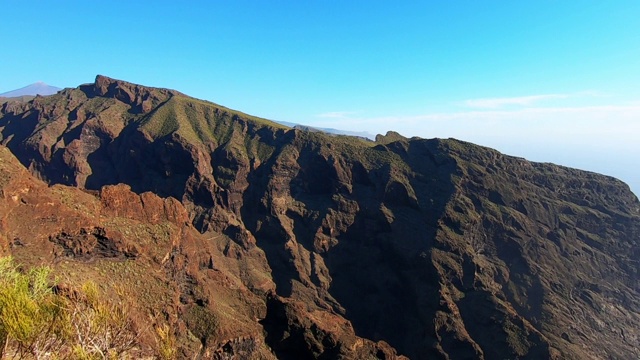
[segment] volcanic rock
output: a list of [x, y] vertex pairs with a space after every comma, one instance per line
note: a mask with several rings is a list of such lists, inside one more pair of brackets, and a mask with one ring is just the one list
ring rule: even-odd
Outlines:
[[494, 150], [453, 139], [407, 139], [396, 133], [378, 136], [376, 144], [356, 138], [292, 129], [169, 90], [149, 88], [99, 76], [95, 82], [26, 103], [5, 102], [0, 111], [0, 140], [34, 176], [47, 182], [51, 187], [33, 178], [12, 159], [0, 171], [3, 207], [0, 228], [1, 250], [29, 263], [50, 262], [60, 274], [69, 274], [73, 266], [90, 269], [92, 262], [100, 265], [86, 276], [102, 276], [99, 270], [126, 264], [131, 273], [120, 280], [128, 285], [145, 278], [133, 298], [141, 303], [140, 313], [162, 314], [179, 335], [181, 355], [220, 358], [399, 358], [547, 358], [580, 359], [636, 358], [640, 356], [640, 203], [625, 183], [607, 176], [503, 155]]

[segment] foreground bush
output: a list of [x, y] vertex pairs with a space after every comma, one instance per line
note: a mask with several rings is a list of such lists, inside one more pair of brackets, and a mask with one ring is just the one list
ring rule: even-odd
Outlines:
[[[128, 307], [107, 301], [93, 282], [86, 282], [79, 291], [69, 290], [62, 293], [55, 293], [49, 283], [51, 269], [47, 267], [38, 267], [23, 273], [16, 266], [10, 257], [0, 258], [0, 358], [31, 358], [111, 359], [134, 356], [134, 351], [139, 344], [137, 331], [131, 318]], [[167, 326], [156, 329], [160, 357], [166, 359], [175, 357], [175, 340]]]
[[53, 294], [48, 284], [50, 269], [46, 267], [35, 268], [24, 274], [19, 272], [9, 257], [0, 258], [0, 358], [10, 350], [13, 356], [20, 358], [30, 355], [39, 359], [46, 354], [61, 348], [68, 338], [68, 320], [63, 299]]

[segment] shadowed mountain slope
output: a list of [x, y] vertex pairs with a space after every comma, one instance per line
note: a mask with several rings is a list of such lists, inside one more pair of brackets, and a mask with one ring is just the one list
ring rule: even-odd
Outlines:
[[[193, 336], [202, 339], [200, 346], [184, 344], [183, 353], [186, 357], [194, 351], [231, 354], [243, 351], [286, 359], [317, 358], [396, 358], [399, 353], [413, 359], [453, 358], [631, 358], [640, 356], [640, 292], [639, 275], [640, 203], [623, 182], [602, 175], [501, 155], [498, 151], [455, 140], [406, 138], [394, 133], [378, 136], [375, 143], [354, 138], [293, 129], [165, 89], [156, 89], [98, 76], [95, 82], [25, 103], [10, 101], [0, 105], [0, 140], [33, 175], [45, 181], [90, 190], [98, 197], [127, 185], [126, 199], [150, 197], [180, 202], [195, 249], [202, 247], [203, 251], [182, 255], [187, 259], [171, 268], [187, 267], [190, 272], [166, 286], [172, 291], [184, 294], [169, 318], [183, 340]], [[5, 253], [19, 253], [11, 245], [14, 224], [4, 220]], [[140, 266], [149, 262], [148, 248], [142, 248], [124, 263]], [[208, 327], [209, 312], [221, 318], [230, 308], [242, 314]], [[209, 280], [210, 270], [231, 282]], [[140, 214], [121, 203], [121, 212]], [[150, 262], [149, 268], [166, 266], [162, 262]], [[148, 218], [140, 218], [140, 226], [147, 226]], [[231, 337], [236, 347], [224, 347]], [[50, 250], [29, 248], [34, 254]], [[68, 255], [68, 262], [82, 262]], [[185, 247], [174, 246], [179, 255]]]

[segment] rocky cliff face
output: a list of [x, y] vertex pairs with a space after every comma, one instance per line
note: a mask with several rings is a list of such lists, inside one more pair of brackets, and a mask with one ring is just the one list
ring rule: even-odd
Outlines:
[[[493, 150], [454, 140], [406, 138], [390, 133], [372, 142], [291, 129], [168, 90], [149, 88], [99, 76], [94, 83], [23, 103], [9, 101], [0, 106], [0, 140], [35, 176], [55, 186], [50, 188], [30, 179], [49, 199], [53, 190], [64, 194], [71, 213], [59, 212], [47, 225], [27, 226], [15, 210], [5, 210], [0, 231], [4, 239], [4, 252], [29, 261], [54, 262], [62, 274], [70, 270], [62, 264], [86, 265], [89, 258], [105, 267], [127, 266], [138, 269], [123, 281], [131, 284], [155, 270], [163, 289], [146, 289], [150, 299], [131, 295], [141, 302], [140, 313], [161, 312], [180, 337], [184, 356], [198, 352], [214, 357], [341, 358], [395, 358], [401, 354], [413, 359], [442, 358], [631, 358], [640, 356], [640, 288], [639, 275], [640, 203], [623, 182], [601, 175], [505, 156]], [[5, 200], [18, 210], [52, 201], [37, 198], [24, 204], [15, 181], [27, 175], [17, 175], [2, 183]], [[14, 239], [41, 239], [42, 246], [17, 246]], [[164, 246], [156, 245], [158, 226], [166, 226]], [[82, 206], [91, 206], [93, 217], [83, 214]], [[14, 160], [5, 172], [20, 171]], [[31, 208], [33, 219], [48, 217]]]

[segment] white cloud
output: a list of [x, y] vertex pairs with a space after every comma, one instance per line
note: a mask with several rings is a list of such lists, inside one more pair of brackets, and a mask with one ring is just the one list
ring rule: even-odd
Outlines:
[[320, 118], [339, 119], [343, 119], [348, 118], [352, 115], [358, 113], [354, 111], [335, 111], [333, 112], [328, 112], [320, 114], [317, 114], [316, 117]]
[[579, 92], [560, 94], [561, 93], [551, 94], [543, 94], [514, 97], [482, 98], [476, 99], [469, 99], [462, 102], [461, 105], [468, 108], [487, 109], [501, 109], [509, 107], [532, 107], [537, 106], [542, 102], [547, 102], [551, 100], [569, 99], [600, 98], [605, 98], [610, 96], [601, 92], [592, 90], [588, 90]]
[[615, 129], [614, 124], [624, 123], [633, 126], [640, 125], [640, 102], [631, 105], [619, 106], [609, 105], [601, 106], [524, 108], [512, 110], [482, 110], [435, 113], [407, 116], [385, 116], [377, 117], [353, 116], [354, 112], [336, 112], [316, 115], [324, 120], [312, 122], [318, 126], [333, 126], [342, 125], [342, 128], [365, 128], [369, 131], [381, 131], [386, 129], [407, 131], [406, 135], [419, 135], [428, 132], [434, 127], [455, 136], [454, 132], [462, 127], [485, 128], [485, 132], [494, 132], [501, 129], [491, 129], [486, 126], [499, 122], [503, 125], [512, 128], [533, 128], [550, 127], [546, 130], [571, 127], [574, 132], [599, 132], [604, 129]]
[[466, 107], [489, 109], [496, 109], [511, 105], [524, 106], [530, 106], [537, 102], [554, 99], [564, 99], [572, 96], [568, 94], [544, 94], [542, 95], [535, 95], [516, 97], [490, 98], [470, 99], [463, 102]]

